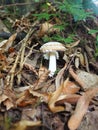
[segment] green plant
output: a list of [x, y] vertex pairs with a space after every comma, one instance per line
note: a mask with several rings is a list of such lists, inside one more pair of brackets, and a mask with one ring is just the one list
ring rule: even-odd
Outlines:
[[92, 29], [89, 31], [89, 34], [94, 34], [98, 33], [98, 30]]
[[66, 38], [61, 36], [58, 34], [55, 35], [51, 38], [54, 40], [58, 40], [56, 41], [62, 42], [66, 44], [67, 42], [67, 44], [73, 42], [74, 40], [73, 39], [74, 35], [70, 35], [67, 37]]
[[[33, 16], [37, 18], [39, 20], [50, 21], [53, 19], [51, 18], [57, 17], [60, 21], [60, 23], [58, 23], [53, 27], [59, 29], [59, 32], [57, 32], [51, 35], [51, 34], [46, 35], [42, 37], [42, 39], [44, 42], [53, 41], [58, 41], [66, 44], [66, 43], [70, 44], [70, 43], [74, 42], [74, 32], [70, 32], [67, 36], [67, 38], [64, 31], [64, 29], [65, 31], [67, 27], [71, 25], [70, 24], [68, 21], [69, 21], [66, 16], [69, 16], [66, 14], [68, 14], [73, 17], [75, 21], [84, 20], [88, 17], [92, 17], [92, 13], [90, 12], [86, 12], [84, 9], [82, 4], [83, 0], [76, 1], [70, 0], [71, 1], [66, 0], [58, 1], [60, 0], [55, 0], [55, 1], [54, 5], [53, 5], [56, 10], [56, 11], [51, 10], [48, 5], [47, 2], [42, 5], [43, 7], [43, 11], [40, 13], [33, 14]], [[74, 28], [73, 29], [74, 31]]]
[[38, 20], [43, 20], [41, 19], [48, 20], [53, 16], [56, 16], [56, 14], [52, 14], [45, 12], [38, 14], [33, 14], [33, 16], [36, 16]]
[[93, 17], [92, 14], [92, 12], [86, 12], [84, 9], [81, 1], [76, 3], [75, 1], [69, 1], [65, 0], [62, 2], [58, 2], [58, 7], [61, 11], [66, 12], [72, 15], [73, 16], [75, 21], [79, 20], [83, 20], [87, 18], [88, 17]]
[[67, 37], [65, 38], [59, 34], [54, 34], [54, 35], [50, 37], [48, 36], [44, 36], [43, 39], [44, 42], [53, 41], [57, 41], [67, 44], [73, 43], [72, 42], [75, 40], [73, 39], [75, 35], [71, 35], [71, 34]]

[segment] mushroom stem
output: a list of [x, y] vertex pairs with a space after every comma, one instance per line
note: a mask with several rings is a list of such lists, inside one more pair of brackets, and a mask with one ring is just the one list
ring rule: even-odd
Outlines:
[[49, 68], [50, 72], [49, 76], [52, 77], [54, 74], [56, 70], [56, 54], [53, 52], [50, 53], [49, 62]]

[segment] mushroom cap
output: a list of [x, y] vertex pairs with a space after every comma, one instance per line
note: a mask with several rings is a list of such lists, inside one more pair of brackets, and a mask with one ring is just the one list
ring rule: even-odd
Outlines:
[[49, 42], [45, 43], [45, 44], [41, 46], [40, 51], [44, 52], [42, 53], [52, 52], [59, 51], [63, 51], [67, 50], [62, 43], [58, 42]]

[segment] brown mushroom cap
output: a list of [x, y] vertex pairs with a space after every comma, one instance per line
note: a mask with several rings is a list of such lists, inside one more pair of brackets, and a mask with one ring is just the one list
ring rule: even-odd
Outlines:
[[40, 50], [44, 53], [49, 52], [61, 51], [65, 51], [66, 49], [62, 43], [58, 42], [49, 42], [41, 46]]

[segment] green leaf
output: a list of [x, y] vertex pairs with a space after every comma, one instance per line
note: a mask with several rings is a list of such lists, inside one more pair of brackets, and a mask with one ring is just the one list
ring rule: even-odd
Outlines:
[[44, 19], [49, 20], [51, 16], [56, 16], [58, 14], [51, 14], [45, 13], [42, 13], [38, 14], [33, 14], [33, 16], [35, 16], [39, 19], [37, 20], [41, 20]]
[[89, 34], [93, 34], [98, 33], [98, 30], [91, 29], [89, 32]]
[[57, 40], [55, 41], [63, 42], [68, 44], [74, 41], [73, 38], [74, 34], [73, 36], [71, 35], [66, 38], [63, 37], [57, 34], [58, 35], [54, 35], [52, 38], [52, 40]]
[[72, 15], [73, 16], [75, 21], [79, 20], [83, 20], [87, 18], [88, 17], [92, 17], [92, 13], [90, 12], [86, 12], [83, 7], [82, 0], [78, 1], [80, 2], [72, 1], [73, 0], [69, 1], [65, 0], [61, 3], [60, 1], [59, 4], [59, 9], [62, 11], [64, 11]]
[[56, 28], [60, 30], [61, 31], [65, 30], [65, 26], [67, 26], [67, 24], [65, 25], [54, 25], [54, 28]]
[[42, 38], [45, 43], [52, 40], [50, 36], [49, 38], [47, 35]]

